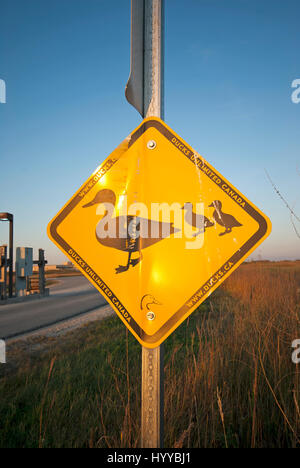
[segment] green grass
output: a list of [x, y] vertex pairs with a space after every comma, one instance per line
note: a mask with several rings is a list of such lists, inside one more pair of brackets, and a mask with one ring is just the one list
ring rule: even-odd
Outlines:
[[[116, 316], [97, 323], [90, 324], [70, 333], [66, 336], [58, 339], [44, 340], [47, 344], [47, 352], [33, 352], [22, 357], [24, 350], [17, 347], [12, 354], [8, 353], [8, 360], [17, 361], [18, 370], [10, 367], [0, 381], [0, 447], [41, 447], [135, 446], [139, 444], [141, 370], [141, 347]], [[165, 346], [166, 362], [170, 359], [173, 350], [184, 345], [188, 347], [193, 343], [189, 330], [197, 322], [198, 312], [170, 338]], [[180, 352], [176, 360], [176, 367], [181, 370], [185, 357], [185, 352]], [[202, 312], [206, 306], [201, 306]]]
[[[99, 436], [100, 414], [103, 395], [115, 400], [108, 414], [113, 414], [120, 405], [120, 398], [114, 386], [112, 366], [124, 367], [125, 328], [116, 317], [99, 323], [90, 325], [53, 341], [49, 351], [41, 355], [35, 353], [21, 361], [20, 351], [18, 352], [19, 368], [17, 374], [8, 375], [0, 381], [1, 400], [0, 407], [0, 447], [35, 447], [39, 445], [49, 447], [88, 446], [90, 435], [95, 430], [95, 437]], [[139, 354], [139, 346], [131, 339], [131, 350]], [[48, 382], [49, 370], [52, 362], [53, 366]], [[118, 375], [121, 371], [114, 370]], [[89, 425], [87, 432], [86, 421]]]
[[[298, 447], [300, 436], [300, 381], [299, 367], [291, 362], [291, 342], [299, 336], [299, 271], [280, 269], [273, 265], [260, 269], [257, 264], [243, 266], [207, 301], [165, 341], [165, 447]], [[32, 340], [28, 352], [21, 343], [8, 349], [8, 361], [14, 365], [1, 366], [0, 391], [0, 447], [139, 447], [140, 427], [141, 347], [116, 316], [97, 323], [93, 323], [55, 339]]]

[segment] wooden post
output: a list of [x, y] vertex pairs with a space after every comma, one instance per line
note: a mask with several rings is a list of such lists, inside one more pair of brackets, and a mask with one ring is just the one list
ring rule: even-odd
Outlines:
[[[163, 64], [164, 0], [145, 0], [144, 11], [144, 110], [144, 117], [154, 116], [163, 118]], [[163, 393], [164, 381], [164, 375], [163, 371], [164, 367], [163, 346], [152, 349], [142, 347], [142, 397], [141, 420], [141, 448], [163, 448], [164, 391]]]
[[44, 251], [43, 249], [39, 249], [39, 264], [38, 262], [39, 268], [39, 290], [41, 295], [45, 295], [45, 264]]
[[0, 300], [6, 300], [7, 296], [7, 247], [7, 245], [0, 246]]
[[9, 297], [12, 298], [13, 296], [13, 253], [14, 249], [13, 248], [13, 235], [14, 225], [13, 227], [14, 218], [12, 214], [10, 214], [9, 219]]

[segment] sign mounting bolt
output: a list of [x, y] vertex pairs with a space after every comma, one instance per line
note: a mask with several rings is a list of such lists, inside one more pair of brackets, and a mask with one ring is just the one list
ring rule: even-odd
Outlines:
[[147, 148], [151, 150], [155, 149], [157, 145], [155, 141], [153, 140], [149, 140], [147, 144]]
[[149, 321], [153, 321], [155, 319], [155, 315], [154, 312], [150, 311], [149, 311], [146, 316]]

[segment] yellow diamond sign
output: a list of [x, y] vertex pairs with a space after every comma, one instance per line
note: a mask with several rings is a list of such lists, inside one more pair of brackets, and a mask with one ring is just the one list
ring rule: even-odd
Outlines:
[[50, 223], [48, 227], [48, 235], [104, 296], [128, 328], [143, 346], [151, 348], [158, 346], [217, 288], [270, 233], [271, 224], [268, 218], [160, 119], [148, 118], [103, 162]]

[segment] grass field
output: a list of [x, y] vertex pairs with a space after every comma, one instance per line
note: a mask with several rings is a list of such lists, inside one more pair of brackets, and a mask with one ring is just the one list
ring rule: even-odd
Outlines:
[[[300, 262], [257, 263], [244, 263], [165, 343], [165, 447], [300, 447], [300, 367], [292, 362], [292, 341], [300, 337]], [[14, 366], [1, 366], [0, 391], [0, 447], [138, 447], [140, 432], [140, 377], [141, 357], [140, 346], [116, 316], [78, 329], [61, 338], [32, 343], [30, 352], [24, 350], [24, 344], [8, 351], [8, 359]]]

